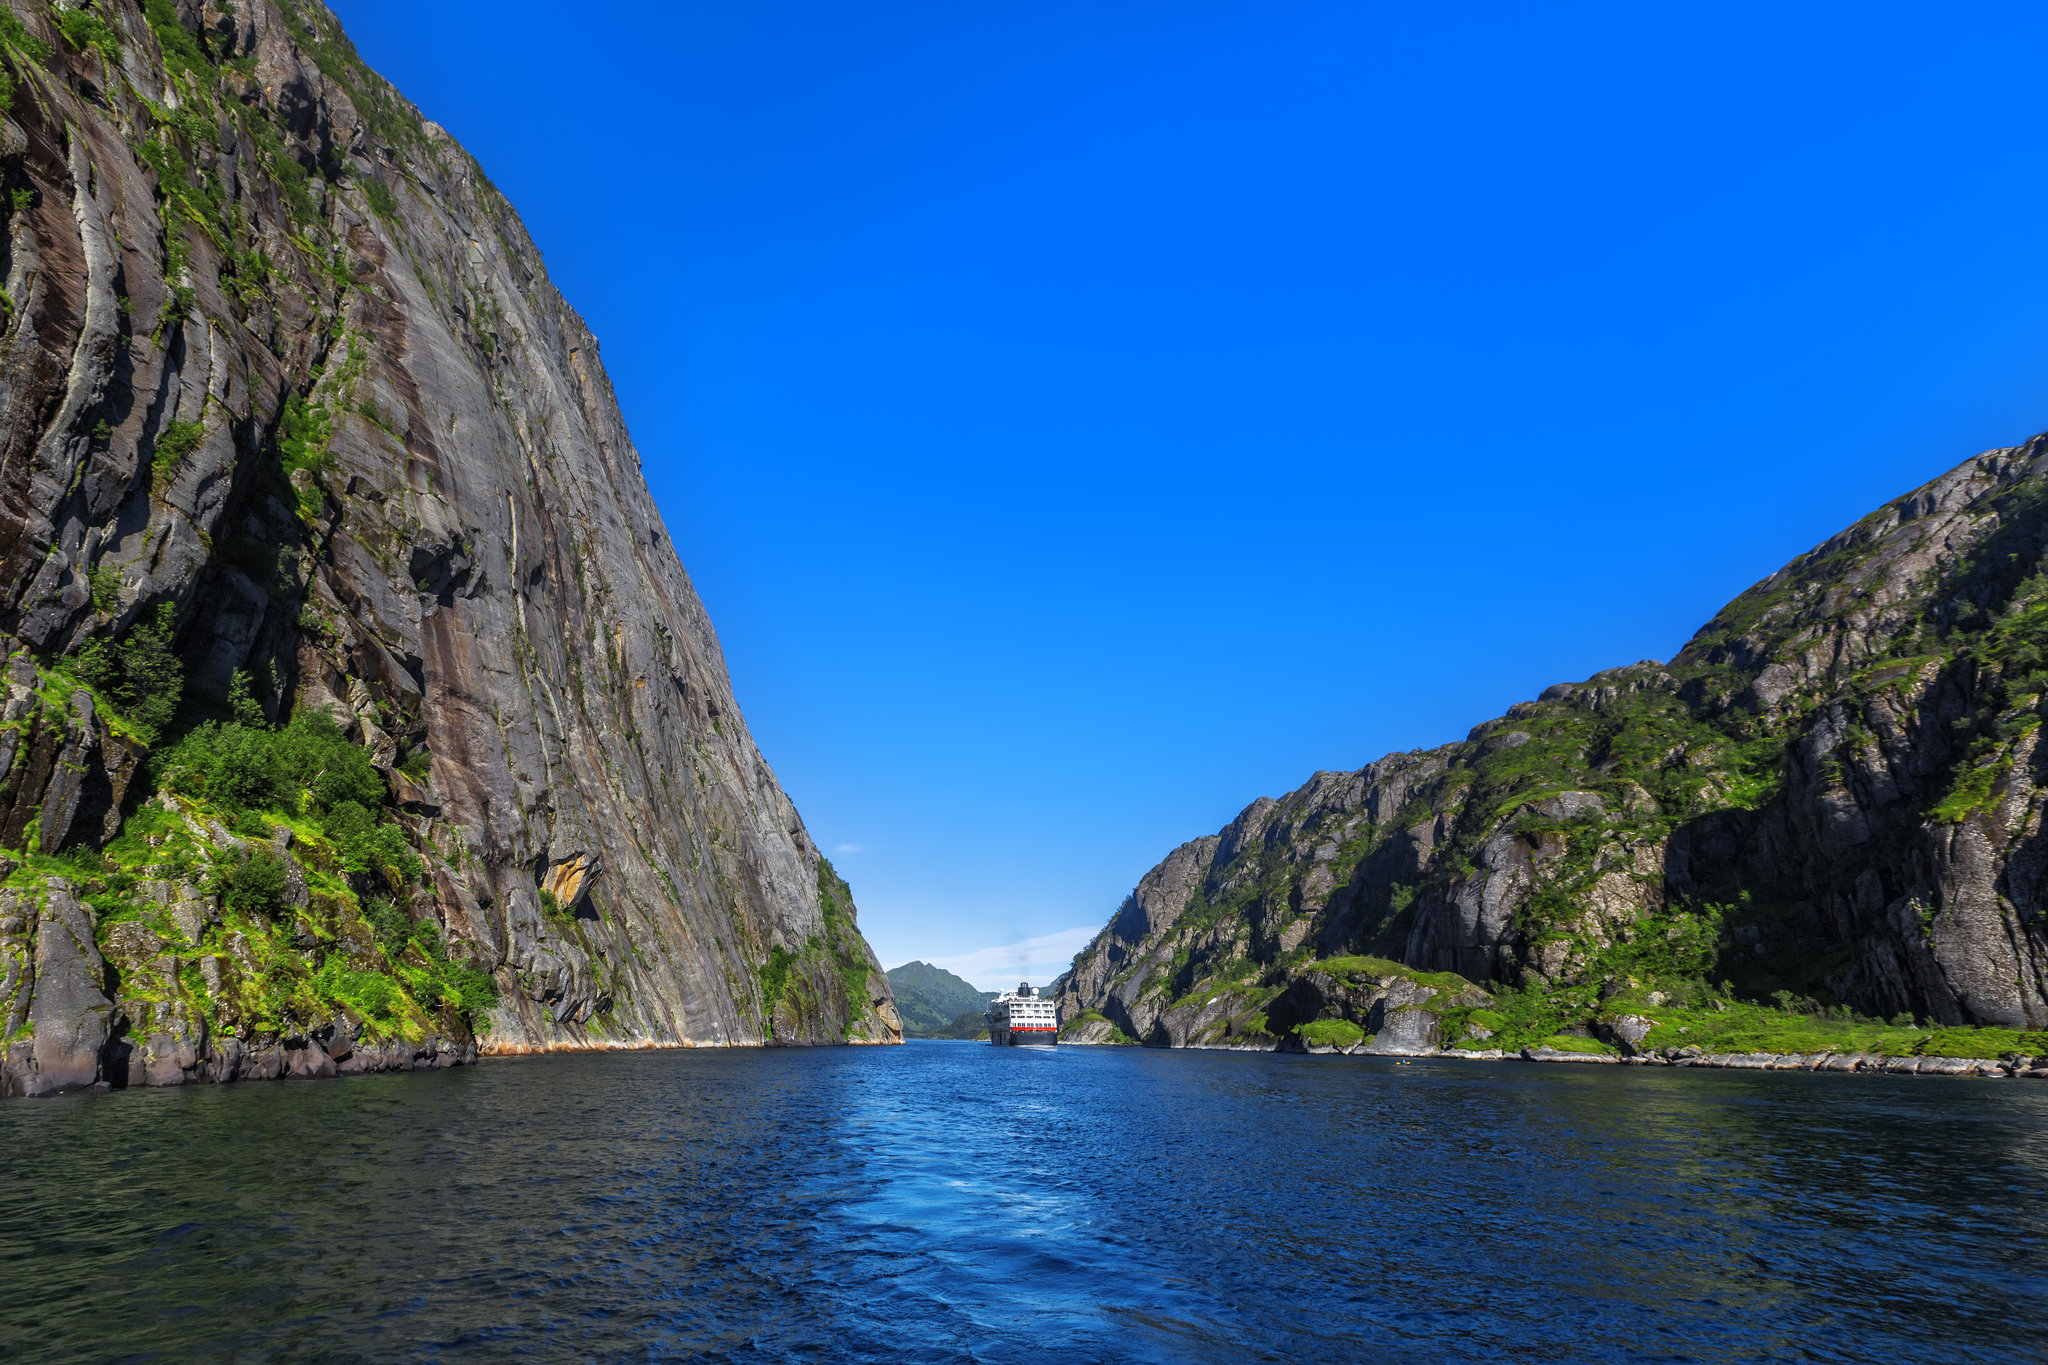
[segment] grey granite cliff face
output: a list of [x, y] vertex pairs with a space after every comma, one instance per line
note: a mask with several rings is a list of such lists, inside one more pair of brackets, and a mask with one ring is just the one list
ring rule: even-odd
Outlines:
[[[12, 1090], [67, 1089], [79, 1083], [95, 1010], [109, 1012], [103, 1053], [171, 1058], [126, 1069], [129, 1080], [222, 1078], [238, 1054], [370, 1056], [372, 1066], [498, 1051], [628, 1045], [900, 1040], [887, 982], [856, 929], [852, 903], [745, 729], [713, 630], [652, 503], [589, 331], [553, 288], [514, 212], [463, 150], [359, 62], [332, 15], [316, 3], [99, 0], [88, 12], [17, 2], [4, 54], [15, 92], [0, 134], [7, 308], [0, 340], [0, 624], [13, 650], [0, 755], [0, 845], [15, 852], [0, 936]], [[263, 950], [238, 963], [223, 936], [295, 936], [308, 981], [331, 954], [402, 979], [411, 949], [355, 949], [371, 883], [320, 862], [322, 843], [280, 833], [296, 917], [227, 930], [219, 884], [255, 844], [151, 783], [160, 752], [71, 666], [96, 648], [133, 639], [169, 605], [189, 716], [225, 707], [235, 684], [274, 721], [323, 711], [369, 754], [387, 789], [375, 819], [396, 826], [423, 871], [402, 887], [401, 909], [439, 932], [429, 948], [495, 979], [497, 1004], [474, 1012], [420, 998], [401, 1039], [308, 990], [235, 1029], [217, 1004], [273, 969]], [[180, 869], [127, 866], [138, 802], [193, 845]], [[106, 849], [99, 905], [37, 861]], [[46, 1026], [42, 1002], [81, 990], [99, 957], [116, 983]], [[105, 920], [136, 923], [123, 949]]]
[[[1979, 456], [1872, 514], [1730, 603], [1670, 664], [1644, 662], [1557, 687], [1437, 749], [1388, 756], [1353, 773], [1324, 772], [1281, 800], [1258, 799], [1220, 834], [1186, 843], [1153, 868], [1059, 984], [1072, 1038], [1218, 1046], [1292, 1046], [1313, 1021], [1342, 1019], [1374, 1034], [1389, 991], [1439, 972], [1562, 1001], [1550, 1019], [1605, 1038], [1628, 1005], [1664, 1015], [1670, 991], [1645, 1004], [1650, 976], [1731, 985], [1734, 997], [1796, 1001], [1785, 1008], [2019, 1030], [2048, 1029], [2048, 760], [2037, 748], [2048, 670], [2048, 437]], [[1436, 1011], [1485, 1007], [1453, 978], [1437, 982]], [[1349, 1005], [1326, 989], [1330, 960], [1365, 993]]]

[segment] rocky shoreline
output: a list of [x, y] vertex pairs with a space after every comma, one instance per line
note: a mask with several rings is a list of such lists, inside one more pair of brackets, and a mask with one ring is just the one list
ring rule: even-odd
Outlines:
[[[118, 1090], [202, 1084], [314, 1079], [443, 1069], [476, 1064], [482, 1060], [511, 1060], [540, 1056], [631, 1051], [692, 1050], [711, 1045], [683, 1040], [630, 1039], [535, 1044], [512, 1041], [457, 1042], [432, 1036], [420, 1042], [355, 1042], [338, 1030], [332, 1037], [285, 1040], [263, 1046], [226, 1038], [204, 1054], [179, 1058], [165, 1066], [156, 1054], [119, 1039], [103, 1046], [89, 1075], [81, 1059], [66, 1074], [60, 1064], [45, 1069], [18, 1066], [0, 1075], [0, 1098], [109, 1093]], [[13, 1060], [26, 1063], [33, 1052], [30, 1040]], [[883, 1045], [857, 1038], [847, 1045]]]
[[[770, 1048], [818, 1046], [808, 1042], [707, 1042], [682, 1039], [657, 1039], [643, 1038], [621, 1039], [549, 1040], [537, 1043], [487, 1037], [480, 1041], [476, 1050], [479, 1057], [496, 1060], [541, 1056], [620, 1052], [745, 1048]], [[840, 1045], [856, 1047], [898, 1045], [897, 1040], [848, 1038]]]
[[[1859, 1052], [1782, 1053], [1715, 1053], [1692, 1047], [1621, 1055], [1603, 1052], [1576, 1052], [1539, 1045], [1514, 1051], [1498, 1049], [1382, 1050], [1367, 1041], [1350, 1048], [1327, 1046], [1282, 1047], [1224, 1043], [1190, 1044], [1176, 1051], [1293, 1052], [1321, 1056], [1369, 1056], [1408, 1060], [1428, 1058], [1470, 1061], [1518, 1061], [1544, 1063], [1687, 1067], [1739, 1070], [1857, 1072], [1868, 1074], [2048, 1078], [2048, 1057], [1974, 1058], [1891, 1056]], [[1062, 1046], [1132, 1046], [1105, 1042], [1062, 1039]]]
[[[1746, 1070], [1860, 1072], [1899, 1075], [1931, 1075], [2048, 1078], [2048, 1057], [1977, 1058], [1893, 1056], [1865, 1053], [1712, 1053], [1696, 1048], [1674, 1049], [1625, 1056], [1571, 1052], [1543, 1046], [1522, 1049], [1518, 1055], [1524, 1061], [1691, 1067]], [[1463, 1054], [1481, 1058], [1501, 1054]]]
[[251, 1046], [229, 1038], [201, 1055], [166, 1059], [118, 1040], [110, 1045], [93, 1062], [79, 1061], [72, 1067], [10, 1068], [0, 1089], [0, 1097], [46, 1097], [185, 1085], [311, 1079], [453, 1068], [478, 1062], [478, 1046], [432, 1037], [419, 1042], [356, 1043], [340, 1032], [326, 1041], [308, 1038]]

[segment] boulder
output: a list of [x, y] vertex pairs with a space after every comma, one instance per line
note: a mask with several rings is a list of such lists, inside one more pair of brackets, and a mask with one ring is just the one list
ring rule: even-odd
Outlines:
[[1600, 1020], [1595, 1026], [1596, 1033], [1604, 1041], [1621, 1048], [1624, 1054], [1632, 1056], [1641, 1051], [1643, 1041], [1659, 1022], [1642, 1015], [1628, 1014], [1609, 1019]]
[[1524, 1060], [1539, 1062], [1564, 1063], [1618, 1064], [1619, 1059], [1612, 1055], [1601, 1053], [1586, 1053], [1563, 1051], [1544, 1045], [1523, 1048], [1520, 1054]]
[[336, 1063], [317, 1042], [307, 1038], [302, 1047], [284, 1049], [282, 1074], [286, 1077], [296, 1079], [327, 1078], [337, 1075]]
[[221, 1084], [233, 1082], [242, 1078], [242, 1070], [247, 1050], [241, 1040], [231, 1037], [218, 1040], [212, 1049], [207, 1062], [206, 1079]]
[[2003, 1074], [2004, 1069], [2001, 1063], [1990, 1059], [1972, 1058], [1922, 1057], [1918, 1075], [1966, 1075]]
[[128, 1084], [157, 1087], [178, 1085], [204, 1078], [202, 1063], [205, 1053], [205, 1032], [203, 1021], [194, 1016], [192, 1028], [173, 1031], [158, 1031], [144, 1035], [131, 1062]]
[[34, 1036], [18, 1061], [11, 1056], [4, 1086], [8, 1093], [32, 1096], [60, 1094], [93, 1089], [102, 1082], [102, 1057], [112, 1029], [114, 1005], [102, 988], [106, 966], [95, 944], [91, 920], [63, 880], [52, 877], [45, 882], [45, 897], [37, 922], [33, 993], [27, 1014]]

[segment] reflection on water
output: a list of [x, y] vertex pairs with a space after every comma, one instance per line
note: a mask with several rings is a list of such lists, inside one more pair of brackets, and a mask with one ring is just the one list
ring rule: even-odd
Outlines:
[[2048, 1085], [2021, 1082], [1219, 1055], [1075, 1048], [1022, 1051], [935, 1042], [896, 1049], [634, 1054], [502, 1062], [451, 1072], [0, 1104], [0, 1358], [673, 1357], [1156, 1360], [1216, 1359], [2015, 1360], [2048, 1355], [2042, 1187]]

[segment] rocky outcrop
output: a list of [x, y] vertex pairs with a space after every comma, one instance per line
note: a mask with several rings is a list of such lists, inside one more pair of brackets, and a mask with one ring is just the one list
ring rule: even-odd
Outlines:
[[111, 1004], [101, 989], [106, 967], [95, 945], [93, 926], [62, 881], [52, 878], [34, 920], [34, 965], [26, 975], [28, 1036], [13, 1045], [21, 1055], [8, 1057], [8, 1087], [27, 1095], [58, 1094], [92, 1088], [100, 1079], [100, 1057], [109, 1037]]
[[[0, 26], [0, 54], [14, 93], [0, 136], [0, 613], [11, 686], [0, 728], [0, 848], [71, 864], [23, 867], [21, 894], [49, 906], [48, 875], [89, 881], [86, 929], [39, 908], [34, 959], [46, 924], [105, 955], [116, 976], [95, 1084], [320, 1073], [486, 1052], [617, 1046], [899, 1041], [887, 983], [855, 926], [853, 906], [745, 729], [713, 630], [650, 499], [589, 331], [556, 292], [514, 212], [465, 152], [360, 62], [330, 12], [311, 0], [98, 0], [89, 12], [19, 2]], [[383, 883], [343, 846], [362, 837], [351, 814], [274, 853], [296, 891], [279, 914], [230, 930], [213, 886], [129, 829], [179, 732], [211, 715], [257, 728], [318, 713], [368, 756], [383, 785], [368, 814], [419, 866]], [[225, 1024], [198, 963], [234, 975], [233, 932], [253, 943], [242, 977], [275, 976], [271, 939], [290, 944], [310, 984], [294, 1003]], [[247, 855], [232, 804], [194, 786], [172, 851], [218, 880]], [[348, 972], [385, 975], [404, 998], [409, 1041], [347, 1017], [332, 953]], [[409, 976], [408, 958], [487, 974], [497, 1003], [455, 1006]], [[70, 1087], [77, 1067], [51, 1054], [9, 1085]]]
[[[1058, 985], [1067, 1017], [1095, 1014], [1132, 1037], [1173, 1045], [1187, 1032], [1168, 1022], [1201, 1003], [1225, 1033], [1304, 996], [1322, 960], [1361, 953], [1547, 998], [1585, 1028], [1629, 1011], [1656, 981], [1684, 999], [1778, 1000], [1810, 1014], [2023, 1030], [2048, 1029], [2048, 783], [2037, 737], [2048, 680], [2048, 437], [1978, 456], [1874, 513], [1733, 601], [1668, 664], [1647, 661], [1553, 688], [1440, 749], [1391, 755], [1352, 773], [1318, 773], [1299, 792], [1254, 803], [1220, 835], [1181, 846], [1152, 871]], [[1354, 1018], [1356, 1011], [1331, 1000], [1320, 1018]]]

